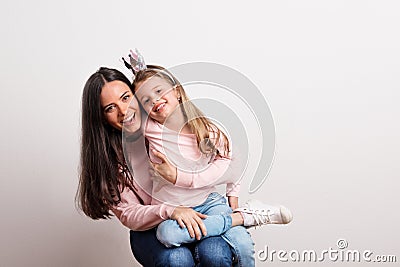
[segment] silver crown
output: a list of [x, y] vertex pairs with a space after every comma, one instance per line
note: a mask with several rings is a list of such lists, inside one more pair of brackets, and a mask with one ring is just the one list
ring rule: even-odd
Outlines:
[[129, 60], [126, 60], [123, 56], [122, 59], [124, 63], [127, 68], [132, 70], [135, 73], [141, 70], [145, 70], [147, 67], [144, 60], [143, 56], [140, 53], [136, 47], [134, 53], [131, 49], [130, 51], [129, 55], [128, 53]]

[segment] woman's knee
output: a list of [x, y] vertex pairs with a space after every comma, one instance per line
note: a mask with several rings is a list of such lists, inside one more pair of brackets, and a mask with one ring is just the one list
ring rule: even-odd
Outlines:
[[130, 231], [130, 241], [133, 254], [135, 258], [138, 262], [144, 266], [160, 266], [164, 267], [168, 266], [175, 267], [179, 267], [194, 266], [194, 261], [192, 253], [189, 248], [185, 246], [172, 248], [167, 248], [163, 245], [157, 240], [155, 230], [153, 229], [148, 231], [138, 232]]
[[201, 266], [232, 266], [232, 260], [233, 256], [229, 244], [224, 240], [220, 237], [210, 237], [203, 240], [198, 244], [196, 248], [197, 252], [197, 256]]
[[193, 256], [191, 252], [188, 248], [183, 246], [184, 247], [179, 247], [167, 249], [163, 251], [158, 255], [157, 256], [154, 262], [155, 266], [164, 267], [181, 267], [194, 266], [194, 261]]

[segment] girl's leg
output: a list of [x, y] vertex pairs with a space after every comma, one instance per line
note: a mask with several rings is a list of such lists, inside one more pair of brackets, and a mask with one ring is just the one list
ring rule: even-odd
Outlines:
[[249, 232], [242, 226], [236, 226], [231, 228], [222, 235], [222, 238], [224, 238], [228, 244], [232, 247], [233, 253], [235, 257], [234, 267], [240, 266], [247, 267], [255, 267], [254, 248], [254, 243]]
[[[209, 216], [203, 221], [207, 230], [207, 236], [203, 236], [202, 239], [206, 237], [218, 236], [230, 229], [232, 225], [231, 209], [226, 203], [226, 199], [217, 193], [211, 193], [205, 202], [201, 205], [194, 207], [194, 210]], [[175, 220], [166, 220], [157, 226], [157, 237], [159, 241], [167, 247], [178, 246], [185, 243], [190, 243], [196, 241], [196, 239], [191, 237], [190, 236], [186, 228], [181, 228]]]
[[[234, 266], [244, 266], [242, 267], [251, 266], [255, 266], [254, 251], [254, 243], [250, 235], [246, 229], [242, 226], [236, 226], [227, 230], [222, 236], [231, 247], [235, 258]], [[228, 214], [233, 213], [231, 209], [227, 204], [225, 198], [221, 197], [217, 202], [219, 204], [215, 204], [207, 210], [207, 214], [212, 215], [224, 213]], [[235, 213], [231, 215], [241, 218], [240, 219], [234, 219], [243, 221], [243, 219], [239, 213]]]
[[[224, 240], [230, 245], [237, 261], [237, 266], [255, 266], [254, 251], [254, 243], [250, 235], [243, 226], [238, 226], [232, 227], [232, 219], [231, 215], [232, 211], [230, 207], [226, 204], [226, 199], [217, 193], [212, 193], [203, 204], [194, 208], [197, 211], [209, 216], [203, 221], [207, 230], [207, 236], [205, 237], [217, 236], [221, 235]], [[160, 224], [157, 229], [157, 237], [165, 246], [180, 246], [181, 244], [194, 242], [196, 238], [191, 238], [186, 228], [181, 228], [175, 220], [167, 220]], [[240, 216], [237, 212], [236, 215]]]
[[[186, 228], [181, 228], [178, 223], [174, 220], [166, 220], [158, 225], [156, 235], [158, 240], [167, 247], [179, 246], [182, 244], [195, 242], [196, 240], [194, 237], [192, 238]], [[207, 236], [202, 236], [201, 240], [207, 237], [218, 236], [230, 229], [232, 224], [232, 220], [230, 215], [222, 215], [211, 215], [204, 219], [203, 222], [207, 230]]]
[[193, 256], [189, 248], [184, 246], [172, 248], [167, 248], [158, 241], [156, 237], [156, 233], [155, 229], [144, 231], [130, 231], [130, 242], [132, 251], [135, 258], [141, 265], [146, 266], [158, 266], [163, 267], [167, 266], [174, 267], [179, 267], [194, 266], [194, 261]]

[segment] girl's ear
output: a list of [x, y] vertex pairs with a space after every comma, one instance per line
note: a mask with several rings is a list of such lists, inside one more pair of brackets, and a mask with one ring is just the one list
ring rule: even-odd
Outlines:
[[175, 92], [177, 99], [180, 100], [181, 98], [181, 94], [179, 88], [175, 85], [173, 88], [173, 89]]

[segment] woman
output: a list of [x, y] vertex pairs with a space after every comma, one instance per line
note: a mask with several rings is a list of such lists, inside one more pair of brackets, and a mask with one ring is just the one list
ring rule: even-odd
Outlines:
[[[131, 229], [130, 236], [132, 252], [138, 262], [145, 266], [193, 266], [197, 264], [201, 266], [232, 266], [232, 255], [229, 245], [220, 237], [210, 237], [192, 245], [170, 248], [165, 248], [156, 238], [154, 227], [164, 220], [169, 219], [179, 220], [183, 222], [192, 236], [200, 237], [205, 228], [202, 219], [206, 217], [190, 208], [166, 206], [166, 204], [150, 205], [151, 197], [147, 192], [151, 192], [151, 183], [137, 183], [129, 170], [123, 154], [122, 124], [127, 135], [127, 140], [131, 142], [131, 147], [139, 157], [132, 165], [138, 164], [145, 154], [144, 145], [140, 132], [141, 119], [139, 106], [132, 92], [129, 80], [118, 70], [106, 68], [101, 68], [89, 78], [85, 85], [82, 98], [82, 129], [80, 175], [80, 180], [77, 195], [77, 200], [80, 207], [86, 215], [93, 219], [108, 219], [114, 213], [124, 225]], [[134, 177], [145, 182], [146, 178]]]

